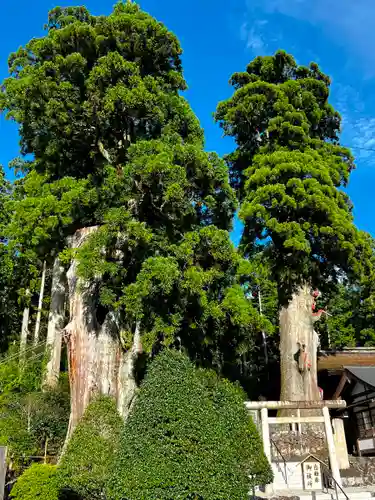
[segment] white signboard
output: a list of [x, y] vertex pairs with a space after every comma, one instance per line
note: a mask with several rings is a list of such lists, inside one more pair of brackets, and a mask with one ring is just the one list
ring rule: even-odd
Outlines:
[[321, 463], [314, 461], [307, 461], [302, 464], [303, 469], [304, 487], [305, 490], [323, 490], [322, 480]]
[[371, 450], [375, 449], [375, 439], [373, 438], [370, 438], [366, 439], [359, 439], [358, 442], [358, 446], [360, 451], [373, 451]]

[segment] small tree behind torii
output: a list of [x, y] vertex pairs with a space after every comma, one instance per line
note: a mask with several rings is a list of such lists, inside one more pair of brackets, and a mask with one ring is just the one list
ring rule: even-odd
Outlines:
[[340, 275], [360, 272], [361, 262], [367, 260], [360, 250], [366, 247], [366, 236], [354, 227], [351, 201], [341, 189], [346, 185], [354, 165], [350, 151], [339, 144], [340, 116], [328, 102], [330, 81], [313, 62], [309, 67], [298, 66], [292, 56], [280, 51], [273, 56], [258, 57], [248, 65], [246, 72], [233, 74], [231, 82], [236, 89], [232, 97], [218, 105], [216, 118], [226, 134], [236, 138], [237, 149], [226, 158], [231, 170], [231, 179], [242, 205], [239, 216], [245, 223], [241, 246], [245, 254], [251, 254], [257, 246], [262, 248], [270, 261], [273, 274], [278, 285], [280, 313], [281, 400], [318, 400], [320, 396], [317, 381], [317, 356], [318, 338], [314, 330], [314, 323], [319, 317], [314, 311], [313, 288], [334, 285]]

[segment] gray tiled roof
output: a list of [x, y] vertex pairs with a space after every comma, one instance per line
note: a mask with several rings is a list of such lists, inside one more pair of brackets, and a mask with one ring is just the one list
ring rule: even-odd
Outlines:
[[345, 366], [344, 368], [355, 377], [360, 380], [366, 384], [374, 387], [375, 389], [375, 366], [373, 367], [350, 366]]

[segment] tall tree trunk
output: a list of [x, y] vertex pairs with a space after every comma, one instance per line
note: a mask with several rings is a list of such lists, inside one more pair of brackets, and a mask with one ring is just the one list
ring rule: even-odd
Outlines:
[[64, 326], [65, 310], [66, 280], [65, 270], [57, 256], [54, 262], [52, 278], [51, 303], [48, 321], [47, 339], [46, 343], [47, 363], [43, 384], [44, 388], [54, 388], [57, 386], [59, 377], [61, 356], [62, 330]]
[[282, 308], [280, 312], [280, 354], [281, 376], [281, 400], [288, 401], [318, 401], [320, 397], [317, 380], [317, 359], [318, 337], [314, 329], [314, 322], [317, 318], [313, 314], [312, 308], [314, 300], [310, 289], [306, 284], [296, 292], [287, 306]]
[[[69, 291], [70, 321], [65, 330], [68, 349], [68, 357], [71, 398], [71, 413], [67, 438], [67, 442], [93, 395], [98, 393], [112, 396], [116, 399], [119, 412], [125, 420], [128, 414], [135, 394], [136, 386], [134, 371], [136, 359], [141, 350], [140, 333], [139, 324], [136, 328], [132, 347], [127, 353], [123, 350], [120, 340], [120, 328], [117, 318], [113, 312], [107, 313], [103, 323], [99, 323], [96, 314], [96, 296], [99, 277], [96, 282], [86, 282], [79, 277], [77, 272], [78, 262], [73, 260], [67, 274]], [[78, 230], [72, 239], [72, 248], [78, 248], [84, 244], [88, 237], [96, 231], [97, 227], [89, 227]]]
[[[24, 309], [23, 314], [21, 333], [20, 340], [20, 363], [23, 363], [25, 360], [26, 351], [28, 335], [29, 331], [28, 326], [29, 328], [29, 318], [30, 308], [28, 304]], [[30, 292], [27, 288], [26, 293], [26, 297], [28, 298], [30, 294]]]
[[45, 284], [46, 272], [46, 261], [44, 261], [41, 282], [39, 297], [38, 309], [37, 314], [35, 327], [34, 338], [34, 345], [38, 344], [39, 340], [41, 317], [43, 303], [44, 293]]

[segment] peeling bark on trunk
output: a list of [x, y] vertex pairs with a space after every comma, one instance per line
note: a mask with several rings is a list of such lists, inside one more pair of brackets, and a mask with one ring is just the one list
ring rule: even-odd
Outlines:
[[34, 338], [34, 345], [38, 344], [39, 340], [39, 336], [41, 319], [42, 308], [43, 304], [44, 292], [45, 285], [46, 271], [46, 261], [44, 261], [41, 282], [39, 297], [38, 309], [37, 314], [35, 327]]
[[[69, 439], [92, 397], [97, 393], [113, 396], [116, 400], [119, 413], [126, 419], [135, 395], [136, 385], [134, 374], [134, 368], [136, 359], [141, 350], [140, 333], [138, 324], [135, 332], [132, 349], [127, 352], [123, 350], [120, 340], [120, 330], [116, 316], [111, 312], [107, 314], [103, 323], [99, 324], [96, 315], [96, 303], [95, 298], [98, 281], [87, 283], [79, 277], [77, 272], [78, 262], [73, 260], [67, 274], [69, 294], [70, 321], [65, 330], [68, 349], [68, 356], [71, 397], [71, 412], [67, 440]], [[96, 231], [97, 227], [89, 227], [78, 230], [72, 239], [72, 248], [78, 248], [84, 244], [88, 237]]]
[[[25, 306], [23, 313], [22, 326], [20, 340], [20, 363], [23, 363], [25, 359], [26, 350], [29, 331], [28, 327], [29, 325], [29, 319], [30, 309], [28, 305], [26, 308]], [[26, 296], [28, 297], [30, 293], [29, 290], [26, 290]]]
[[56, 257], [53, 268], [51, 299], [51, 303], [48, 321], [48, 325], [46, 347], [46, 351], [48, 359], [43, 384], [44, 388], [54, 388], [57, 386], [59, 377], [61, 357], [62, 331], [64, 326], [65, 308], [66, 282], [65, 270], [58, 257]]
[[[320, 397], [317, 380], [317, 359], [318, 337], [314, 329], [314, 323], [316, 319], [313, 315], [312, 310], [314, 299], [308, 286], [303, 286], [293, 296], [287, 307], [282, 308], [280, 312], [280, 355], [281, 377], [281, 401], [319, 401]], [[287, 413], [293, 416], [296, 412], [291, 411]]]

